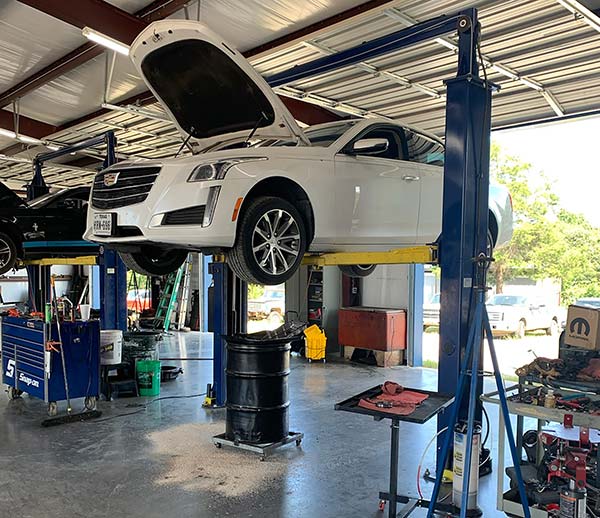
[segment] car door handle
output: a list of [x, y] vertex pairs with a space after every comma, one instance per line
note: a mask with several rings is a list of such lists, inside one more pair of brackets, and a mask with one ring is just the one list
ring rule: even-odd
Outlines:
[[409, 182], [421, 180], [419, 176], [409, 175], [405, 175], [401, 178], [405, 181]]

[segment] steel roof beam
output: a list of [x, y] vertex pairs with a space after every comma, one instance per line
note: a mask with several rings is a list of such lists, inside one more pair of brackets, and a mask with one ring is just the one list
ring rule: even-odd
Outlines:
[[[156, 0], [133, 15], [119, 9], [101, 0], [80, 0], [75, 3], [62, 0], [18, 0], [49, 15], [79, 27], [89, 26], [109, 35], [119, 34], [121, 38], [133, 34], [134, 29], [138, 31], [133, 37], [148, 24], [156, 20], [169, 16], [191, 0]], [[0, 94], [0, 107], [3, 107], [45, 84], [101, 54], [105, 51], [104, 47], [91, 43], [86, 43], [72, 51]], [[93, 9], [93, 16], [85, 9], [89, 8]]]
[[[491, 69], [502, 75], [520, 83], [540, 93], [558, 117], [565, 116], [564, 110], [554, 95], [545, 87], [537, 81], [522, 75], [515, 70], [482, 54], [483, 66]], [[401, 22], [408, 27], [421, 23], [417, 20], [401, 12], [394, 8], [384, 10], [385, 15]], [[439, 37], [434, 39], [435, 42], [454, 52], [458, 52], [458, 46], [450, 37]], [[560, 3], [566, 2], [573, 3], [578, 3], [573, 0], [556, 0]]]

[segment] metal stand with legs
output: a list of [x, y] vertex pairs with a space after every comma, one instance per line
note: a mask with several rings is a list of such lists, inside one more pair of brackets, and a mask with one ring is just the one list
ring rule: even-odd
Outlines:
[[[492, 259], [481, 253], [477, 259], [478, 282], [474, 289], [477, 297], [474, 318], [469, 331], [465, 356], [459, 379], [455, 402], [441, 452], [438, 458], [437, 475], [427, 515], [430, 518], [434, 515], [437, 501], [442, 482], [443, 472], [451, 447], [454, 428], [458, 421], [461, 404], [465, 391], [468, 379], [470, 379], [470, 387], [468, 403], [467, 435], [465, 445], [472, 445], [475, 425], [476, 402], [478, 398], [477, 389], [478, 379], [481, 374], [479, 362], [483, 345], [484, 334], [487, 339], [504, 422], [518, 483], [519, 492], [525, 518], [531, 517], [520, 467], [520, 458], [517, 451], [513, 432], [502, 378], [500, 373], [490, 324], [485, 304], [486, 280], [487, 271]], [[472, 454], [478, 454], [467, 446], [465, 452], [462, 494], [460, 509], [460, 518], [466, 518]]]

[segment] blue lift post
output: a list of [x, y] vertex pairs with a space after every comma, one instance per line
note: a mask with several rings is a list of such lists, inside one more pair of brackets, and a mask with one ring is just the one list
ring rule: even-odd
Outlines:
[[225, 339], [228, 334], [245, 333], [247, 329], [247, 295], [248, 289], [247, 284], [236, 277], [224, 261], [214, 261], [209, 267], [214, 280], [213, 319], [213, 388], [217, 407], [223, 406], [226, 402], [226, 375], [227, 355]]
[[[106, 329], [116, 329], [127, 330], [127, 318], [126, 295], [127, 288], [126, 275], [126, 267], [116, 252], [105, 249], [101, 255], [100, 276], [101, 328]], [[104, 168], [116, 163], [116, 138], [113, 131], [108, 131], [102, 135], [64, 147], [57, 150], [37, 155], [34, 160], [34, 176], [27, 188], [28, 200], [38, 197], [49, 192], [42, 173], [43, 164], [50, 160], [79, 151], [100, 145], [106, 145], [106, 157], [103, 163]], [[37, 299], [36, 307], [37, 311], [43, 311], [43, 302], [49, 301], [50, 267], [43, 266], [39, 267], [31, 266], [27, 268], [31, 290], [29, 295], [33, 302]]]

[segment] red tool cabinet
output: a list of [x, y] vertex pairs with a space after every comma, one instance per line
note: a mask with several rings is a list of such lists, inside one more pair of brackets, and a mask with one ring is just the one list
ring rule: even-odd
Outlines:
[[339, 308], [339, 324], [338, 339], [340, 345], [357, 348], [381, 351], [401, 350], [406, 348], [406, 311], [402, 309], [395, 309], [368, 307]]

